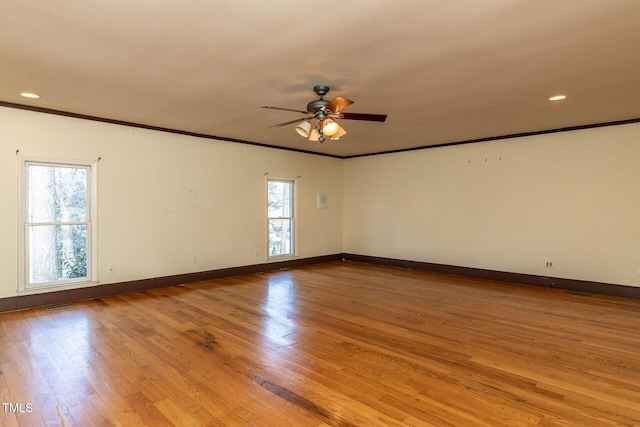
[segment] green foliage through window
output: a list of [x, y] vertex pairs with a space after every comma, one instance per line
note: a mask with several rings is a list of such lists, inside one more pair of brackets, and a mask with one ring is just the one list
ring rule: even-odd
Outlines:
[[72, 279], [88, 277], [88, 238], [89, 216], [88, 186], [89, 168], [85, 167], [39, 164], [28, 164], [28, 203], [27, 208], [29, 271], [29, 283], [33, 284], [54, 282]]

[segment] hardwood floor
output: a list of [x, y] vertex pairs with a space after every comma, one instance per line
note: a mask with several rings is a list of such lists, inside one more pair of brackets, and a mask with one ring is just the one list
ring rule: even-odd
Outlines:
[[420, 426], [640, 426], [640, 301], [511, 285], [347, 262], [335, 262], [296, 269], [251, 275], [76, 303], [68, 306], [0, 314], [0, 426], [165, 426], [392, 426], [397, 425]]

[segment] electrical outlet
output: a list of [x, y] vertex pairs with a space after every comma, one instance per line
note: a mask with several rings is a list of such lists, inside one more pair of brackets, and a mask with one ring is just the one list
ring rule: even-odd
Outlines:
[[193, 256], [192, 259], [192, 264], [194, 265], [198, 264], [198, 258], [197, 256]]
[[114, 273], [115, 271], [115, 265], [113, 264], [109, 264], [107, 268], [108, 273]]
[[258, 257], [259, 253], [258, 249], [254, 249], [254, 257]]
[[552, 261], [546, 261], [545, 264], [545, 268], [549, 268], [550, 269], [554, 268], [554, 262]]

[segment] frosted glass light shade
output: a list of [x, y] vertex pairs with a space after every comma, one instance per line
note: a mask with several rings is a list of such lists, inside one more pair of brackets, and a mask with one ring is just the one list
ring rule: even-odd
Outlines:
[[337, 129], [336, 133], [331, 136], [331, 140], [337, 140], [339, 139], [347, 133], [345, 129], [339, 126], [338, 131]]
[[310, 124], [308, 121], [304, 121], [295, 126], [295, 129], [297, 133], [306, 138], [309, 137], [310, 133]]
[[319, 141], [320, 134], [319, 134], [318, 130], [314, 129], [310, 132], [308, 140], [311, 141], [315, 142]]
[[326, 135], [331, 136], [335, 134], [339, 130], [340, 126], [332, 119], [325, 119], [323, 123], [323, 133]]

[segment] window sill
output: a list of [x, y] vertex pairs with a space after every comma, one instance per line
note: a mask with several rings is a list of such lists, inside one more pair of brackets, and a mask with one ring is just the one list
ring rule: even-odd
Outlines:
[[67, 282], [63, 284], [51, 284], [51, 283], [39, 286], [34, 286], [24, 289], [18, 289], [17, 292], [18, 295], [28, 295], [44, 293], [52, 292], [75, 289], [90, 287], [98, 285], [100, 283], [97, 281], [79, 281], [77, 282]]
[[266, 263], [283, 261], [298, 258], [298, 254], [288, 254], [286, 255], [269, 256], [266, 260]]

